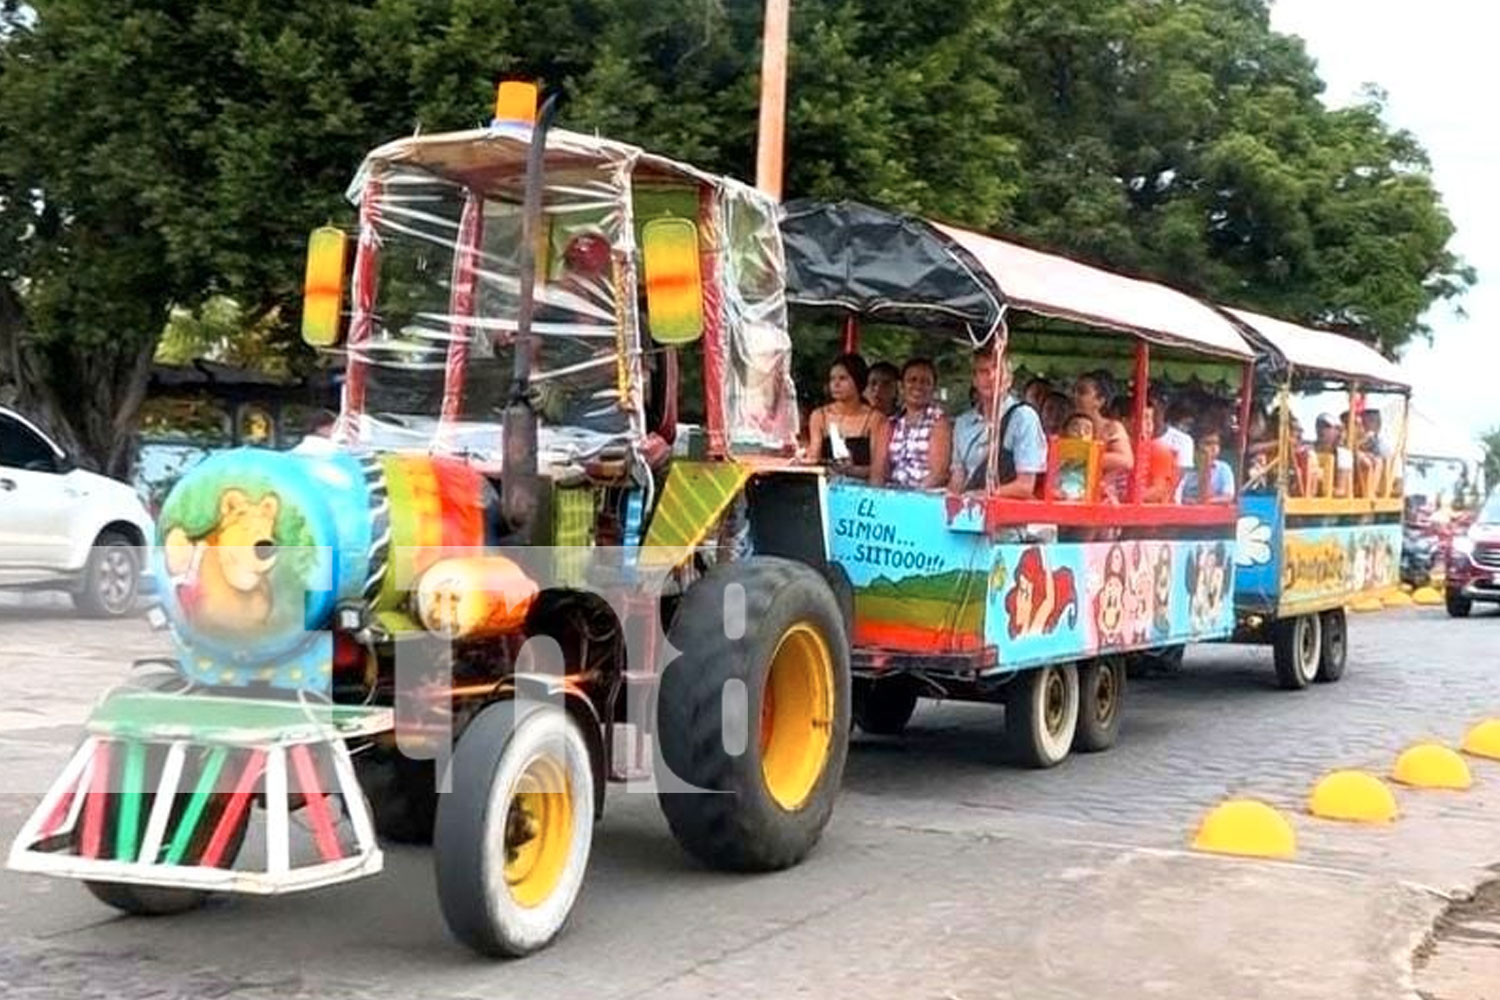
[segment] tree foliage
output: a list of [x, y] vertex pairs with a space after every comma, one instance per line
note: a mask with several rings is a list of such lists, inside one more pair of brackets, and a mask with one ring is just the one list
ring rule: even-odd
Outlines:
[[1496, 426], [1484, 433], [1480, 439], [1485, 451], [1485, 457], [1483, 469], [1485, 489], [1494, 489], [1500, 486], [1500, 426]]
[[[761, 4], [728, 0], [322, 0], [315, 4], [246, 4], [225, 0], [34, 0], [27, 20], [6, 0], [0, 37], [0, 382], [97, 463], [118, 472], [155, 343], [174, 307], [195, 314], [216, 295], [238, 302], [246, 326], [287, 336], [295, 323], [305, 232], [330, 219], [351, 220], [341, 196], [362, 153], [409, 131], [473, 127], [486, 119], [497, 74], [528, 73], [566, 92], [565, 126], [631, 141], [709, 169], [748, 177], [754, 162]], [[1033, 241], [1237, 304], [1375, 335], [1391, 351], [1426, 332], [1421, 319], [1431, 303], [1458, 295], [1473, 276], [1447, 249], [1452, 232], [1416, 138], [1385, 126], [1378, 92], [1357, 108], [1325, 110], [1315, 69], [1300, 43], [1270, 31], [1265, 0], [1007, 0], [796, 0], [793, 5], [786, 194], [863, 199]]]

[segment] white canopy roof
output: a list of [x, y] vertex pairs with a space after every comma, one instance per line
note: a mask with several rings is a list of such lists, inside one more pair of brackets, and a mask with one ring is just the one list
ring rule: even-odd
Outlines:
[[1444, 425], [1413, 406], [1410, 412], [1407, 443], [1407, 455], [1413, 457], [1448, 459], [1455, 459], [1481, 464], [1485, 461], [1485, 451], [1471, 436], [1454, 427]]
[[1159, 343], [1185, 347], [1217, 355], [1245, 359], [1253, 358], [1253, 349], [1233, 324], [1217, 311], [1187, 295], [1166, 286], [1113, 273], [1063, 257], [1034, 250], [964, 230], [935, 223], [935, 227], [976, 257], [999, 285], [1009, 305], [1043, 315], [1119, 330]]
[[1326, 331], [1315, 330], [1256, 313], [1237, 309], [1225, 309], [1265, 338], [1277, 352], [1295, 367], [1385, 386], [1409, 389], [1409, 381], [1397, 366], [1372, 348], [1354, 339]]

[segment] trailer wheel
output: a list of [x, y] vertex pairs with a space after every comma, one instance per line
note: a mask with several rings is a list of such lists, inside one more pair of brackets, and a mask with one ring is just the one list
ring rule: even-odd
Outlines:
[[1127, 672], [1124, 657], [1108, 657], [1089, 662], [1078, 668], [1079, 701], [1078, 720], [1072, 746], [1074, 750], [1086, 753], [1098, 752], [1111, 748], [1117, 740], [1126, 688]]
[[1079, 720], [1079, 681], [1077, 668], [1070, 664], [1033, 669], [1025, 672], [1013, 683], [1005, 708], [1005, 739], [1008, 755], [1018, 764], [1032, 768], [1051, 768], [1066, 758], [1073, 744]]
[[[663, 671], [659, 688], [657, 733], [663, 761], [670, 770], [658, 799], [674, 836], [689, 853], [712, 868], [740, 871], [771, 871], [795, 865], [816, 845], [831, 815], [845, 763], [850, 722], [849, 654], [839, 607], [825, 579], [804, 564], [774, 557], [756, 557], [717, 567], [687, 591], [669, 637], [681, 655]], [[694, 787], [692, 791], [672, 790], [678, 780]]]
[[1345, 670], [1348, 652], [1347, 627], [1347, 617], [1343, 608], [1324, 612], [1321, 616], [1322, 647], [1316, 678], [1318, 682], [1330, 683], [1337, 682], [1342, 676]]
[[1320, 617], [1314, 613], [1276, 621], [1273, 630], [1273, 657], [1278, 682], [1282, 688], [1289, 690], [1301, 690], [1314, 680], [1318, 672], [1322, 653], [1322, 633]]
[[566, 924], [584, 877], [590, 851], [594, 816], [594, 781], [588, 745], [575, 719], [559, 705], [523, 699], [492, 704], [473, 718], [457, 742], [451, 765], [451, 790], [439, 798], [434, 833], [434, 861], [439, 900], [446, 923], [456, 938], [482, 955], [520, 958], [549, 944]]
[[853, 719], [861, 730], [872, 735], [899, 735], [905, 728], [915, 710], [918, 699], [918, 686], [911, 677], [903, 675], [876, 680], [862, 678], [853, 682]]

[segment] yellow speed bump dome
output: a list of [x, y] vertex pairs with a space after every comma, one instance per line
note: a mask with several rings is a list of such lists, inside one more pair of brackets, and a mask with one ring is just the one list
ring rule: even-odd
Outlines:
[[1425, 605], [1430, 606], [1443, 604], [1444, 600], [1443, 596], [1439, 591], [1432, 587], [1423, 587], [1415, 590], [1412, 596], [1415, 603], [1419, 605]]
[[1373, 596], [1369, 596], [1354, 601], [1350, 606], [1353, 611], [1358, 612], [1371, 612], [1383, 610], [1385, 605], [1381, 598]]
[[1500, 760], [1500, 717], [1483, 721], [1469, 730], [1461, 747], [1464, 752], [1474, 756]]
[[1394, 780], [1408, 786], [1431, 789], [1465, 790], [1471, 787], [1472, 779], [1467, 765], [1457, 753], [1448, 747], [1435, 743], [1422, 743], [1409, 748], [1398, 757], [1393, 774]]
[[1343, 770], [1329, 773], [1315, 787], [1308, 801], [1309, 812], [1318, 818], [1363, 823], [1390, 823], [1400, 814], [1394, 795], [1388, 786], [1374, 775], [1352, 770]]
[[1192, 845], [1193, 849], [1204, 852], [1260, 858], [1289, 859], [1296, 855], [1296, 836], [1288, 817], [1264, 802], [1246, 799], [1227, 801], [1214, 809], [1201, 822]]
[[1414, 599], [1410, 594], [1398, 590], [1390, 593], [1383, 598], [1384, 607], [1408, 607], [1414, 605]]

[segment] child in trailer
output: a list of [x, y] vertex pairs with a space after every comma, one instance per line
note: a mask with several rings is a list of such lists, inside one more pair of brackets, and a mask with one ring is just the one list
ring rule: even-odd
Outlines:
[[1200, 433], [1198, 442], [1199, 452], [1197, 467], [1185, 474], [1178, 487], [1176, 500], [1180, 503], [1200, 503], [1200, 481], [1206, 476], [1208, 487], [1206, 502], [1214, 504], [1226, 504], [1235, 502], [1236, 491], [1235, 476], [1231, 465], [1219, 457], [1221, 450], [1221, 432], [1216, 428], [1211, 427]]
[[[1058, 462], [1058, 474], [1057, 495], [1060, 500], [1081, 501], [1088, 498], [1088, 466], [1086, 460], [1078, 456], [1065, 454]], [[1087, 414], [1075, 413], [1063, 424], [1063, 440], [1092, 442], [1094, 438], [1094, 421]]]

